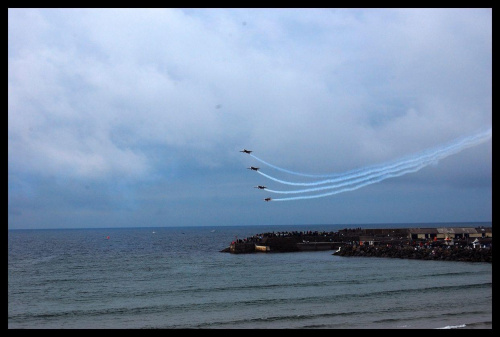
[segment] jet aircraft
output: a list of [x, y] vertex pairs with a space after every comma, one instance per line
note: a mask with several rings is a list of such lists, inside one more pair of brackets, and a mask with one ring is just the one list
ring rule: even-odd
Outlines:
[[263, 189], [267, 188], [265, 187], [267, 186], [257, 185], [259, 186], [255, 186], [254, 188]]
[[238, 152], [241, 152], [249, 154], [254, 151], [244, 149]]
[[252, 166], [247, 169], [249, 169], [257, 171], [259, 168], [258, 167], [254, 167]]
[[273, 200], [270, 198], [265, 198], [264, 200], [267, 202]]

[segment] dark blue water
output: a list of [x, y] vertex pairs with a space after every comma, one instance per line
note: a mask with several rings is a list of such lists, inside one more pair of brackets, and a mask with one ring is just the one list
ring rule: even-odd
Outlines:
[[28, 230], [8, 230], [8, 328], [393, 328], [397, 329], [426, 328], [492, 328], [492, 264], [443, 261], [431, 261], [333, 256], [331, 252], [262, 253], [239, 255], [219, 252], [237, 236], [241, 238], [268, 231], [305, 230], [338, 230], [347, 226], [313, 225], [307, 226], [199, 227], [175, 228]]

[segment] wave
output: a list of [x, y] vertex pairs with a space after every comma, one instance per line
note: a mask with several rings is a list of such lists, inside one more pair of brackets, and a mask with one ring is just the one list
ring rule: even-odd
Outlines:
[[[121, 293], [117, 296], [134, 297], [148, 297], [152, 295], [159, 296], [163, 296], [171, 294], [187, 294], [191, 295], [217, 293], [251, 291], [262, 291], [276, 289], [290, 289], [310, 287], [331, 287], [348, 284], [349, 285], [359, 285], [388, 282], [388, 278], [366, 277], [367, 278], [340, 280], [331, 280], [315, 281], [299, 282], [281, 283], [259, 284], [232, 285], [213, 287], [192, 287], [192, 286], [174, 290], [168, 289], [159, 292], [156, 290], [137, 292], [128, 296], [127, 293]], [[401, 281], [441, 277], [447, 277], [451, 276], [456, 277], [477, 274], [477, 272], [472, 272], [462, 271], [460, 272], [447, 272], [428, 275], [403, 275], [399, 276], [391, 275], [390, 282]], [[464, 287], [468, 288], [490, 286], [492, 282], [484, 284], [477, 284], [454, 286], [447, 285], [440, 288], [433, 287], [412, 289], [412, 291], [428, 291], [449, 289], [454, 290]]]
[[465, 328], [466, 326], [466, 324], [461, 324], [459, 325], [454, 325], [442, 327], [436, 328], [437, 329], [452, 329]]
[[[327, 319], [338, 318], [342, 318], [357, 317], [358, 315], [369, 314], [373, 311], [369, 310], [353, 310], [351, 311], [347, 311], [332, 313], [308, 314], [294, 314], [292, 315], [288, 314], [280, 315], [241, 319], [236, 319], [224, 321], [218, 321], [206, 323], [201, 323], [194, 326], [197, 328], [203, 328], [229, 326], [228, 327], [245, 325], [246, 324], [253, 325], [261, 323], [286, 322], [293, 324], [295, 322], [300, 322], [314, 319], [329, 318]], [[329, 323], [328, 326], [337, 325], [344, 325], [342, 324], [333, 324]], [[321, 323], [318, 327], [322, 326]]]
[[[263, 305], [268, 305], [271, 299], [273, 306], [278, 306], [282, 304], [289, 305], [324, 303], [343, 303], [358, 299], [374, 299], [397, 295], [407, 295], [431, 292], [441, 294], [458, 290], [463, 291], [468, 289], [492, 287], [492, 282], [478, 284], [466, 285], [440, 286], [423, 288], [390, 290], [375, 292], [369, 292], [343, 293], [330, 295], [302, 296], [294, 298], [287, 297], [283, 298], [270, 298], [263, 296], [259, 298], [243, 300], [238, 301], [238, 306], [249, 307], [259, 307]], [[216, 308], [219, 310], [230, 309], [234, 307], [235, 303], [226, 301], [223, 299], [219, 300], [215, 297], [216, 301], [212, 300], [204, 303], [195, 302], [189, 303], [185, 301], [180, 304], [164, 304], [144, 306], [129, 307], [119, 307], [99, 309], [58, 311], [41, 313], [25, 313], [17, 315], [9, 315], [9, 319], [23, 319], [64, 317], [87, 316], [95, 316], [129, 314], [144, 314], [168, 312], [183, 311], [194, 309], [199, 310], [212, 310]], [[340, 313], [329, 313], [323, 315], [350, 315], [350, 311]], [[393, 311], [393, 308], [388, 308], [380, 311]], [[404, 308], [399, 308], [398, 311], [404, 310]], [[278, 319], [269, 317], [265, 319]], [[279, 319], [283, 319], [280, 315]]]

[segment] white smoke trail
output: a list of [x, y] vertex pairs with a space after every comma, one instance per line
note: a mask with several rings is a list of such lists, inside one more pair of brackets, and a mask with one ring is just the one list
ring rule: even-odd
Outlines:
[[348, 171], [348, 173], [340, 174], [336, 178], [312, 182], [294, 182], [286, 181], [270, 176], [260, 171], [256, 171], [267, 178], [283, 184], [297, 186], [314, 186], [342, 182], [350, 179], [357, 178], [369, 175], [373, 178], [372, 174], [376, 173], [382, 175], [388, 172], [394, 172], [421, 165], [423, 163], [431, 164], [470, 147], [474, 146], [489, 140], [492, 136], [492, 128], [475, 135], [459, 139], [444, 146], [442, 146], [425, 151], [395, 162], [391, 162], [387, 164], [379, 165], [352, 171]]
[[[276, 199], [272, 199], [272, 201], [279, 201], [309, 199], [323, 197], [357, 189], [392, 177], [396, 177], [417, 171], [429, 165], [456, 153], [460, 152], [465, 149], [485, 142], [492, 138], [492, 128], [485, 131], [472, 136], [467, 137], [456, 140], [444, 146], [441, 146], [412, 156], [407, 159], [401, 160], [387, 164], [368, 167], [363, 169], [354, 170], [343, 174], [338, 174], [337, 178], [307, 183], [301, 183], [284, 181], [273, 177], [259, 171], [256, 172], [270, 179], [284, 184], [300, 186], [314, 186], [336, 182], [338, 184], [307, 189], [290, 191], [280, 191], [265, 189], [271, 193], [294, 194], [310, 192], [317, 192], [322, 190], [331, 189], [352, 185], [355, 186], [322, 194]], [[289, 173], [294, 172], [289, 170], [280, 169]]]
[[370, 180], [364, 183], [356, 185], [352, 187], [346, 188], [328, 193], [320, 194], [305, 196], [292, 197], [286, 198], [271, 199], [271, 201], [284, 201], [297, 200], [317, 198], [329, 196], [349, 191], [352, 191], [363, 187], [372, 184], [382, 181], [389, 178], [396, 177], [409, 173], [416, 172], [427, 165], [422, 165], [410, 170], [405, 170], [398, 173], [393, 174], [381, 175], [378, 179]]
[[473, 135], [454, 140], [446, 145], [424, 151], [418, 154], [401, 158], [398, 160], [352, 170], [342, 173], [320, 174], [309, 174], [297, 172], [285, 169], [269, 163], [250, 153], [252, 157], [265, 164], [277, 170], [291, 174], [307, 177], [318, 178], [337, 178], [333, 180], [331, 179], [309, 183], [301, 183], [285, 182], [281, 180], [275, 180], [279, 182], [291, 185], [311, 186], [335, 182], [343, 180], [348, 177], [350, 178], [357, 177], [374, 172], [381, 172], [389, 167], [393, 167], [417, 161], [426, 156], [432, 156], [439, 152], [451, 151], [455, 148], [459, 148], [458, 152], [468, 147], [474, 146], [489, 140], [492, 136], [492, 129], [491, 128]]
[[396, 174], [399, 172], [415, 172], [411, 169], [417, 168], [419, 170], [424, 167], [435, 161], [436, 160], [432, 159], [427, 162], [422, 162], [417, 165], [410, 165], [406, 167], [402, 168], [401, 167], [395, 168], [379, 173], [375, 173], [355, 179], [350, 180], [348, 179], [336, 184], [307, 189], [297, 190], [281, 191], [277, 190], [273, 190], [266, 188], [265, 190], [272, 193], [285, 194], [295, 194], [312, 192], [316, 192], [324, 190], [333, 189], [346, 186], [362, 183], [379, 177], [388, 175], [393, 173]]
[[335, 174], [318, 175], [312, 174], [308, 174], [292, 171], [276, 166], [265, 161], [252, 154], [249, 155], [261, 162], [277, 170], [287, 173], [300, 176], [311, 177], [315, 178], [324, 177], [332, 177], [337, 175]]

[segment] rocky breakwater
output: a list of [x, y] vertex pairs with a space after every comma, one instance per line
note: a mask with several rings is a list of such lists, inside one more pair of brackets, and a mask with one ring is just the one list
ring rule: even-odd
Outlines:
[[478, 262], [483, 262], [492, 263], [492, 248], [477, 248], [449, 246], [447, 247], [389, 246], [348, 245], [347, 245], [331, 255], [345, 256], [372, 257], [399, 258], [404, 259], [438, 260], [449, 261]]
[[341, 236], [338, 232], [314, 231], [285, 231], [281, 232], [269, 232], [257, 234], [243, 239], [236, 239], [231, 242], [230, 246], [220, 251], [236, 254], [259, 252], [291, 252], [306, 251], [333, 250], [344, 244], [341, 240]]

